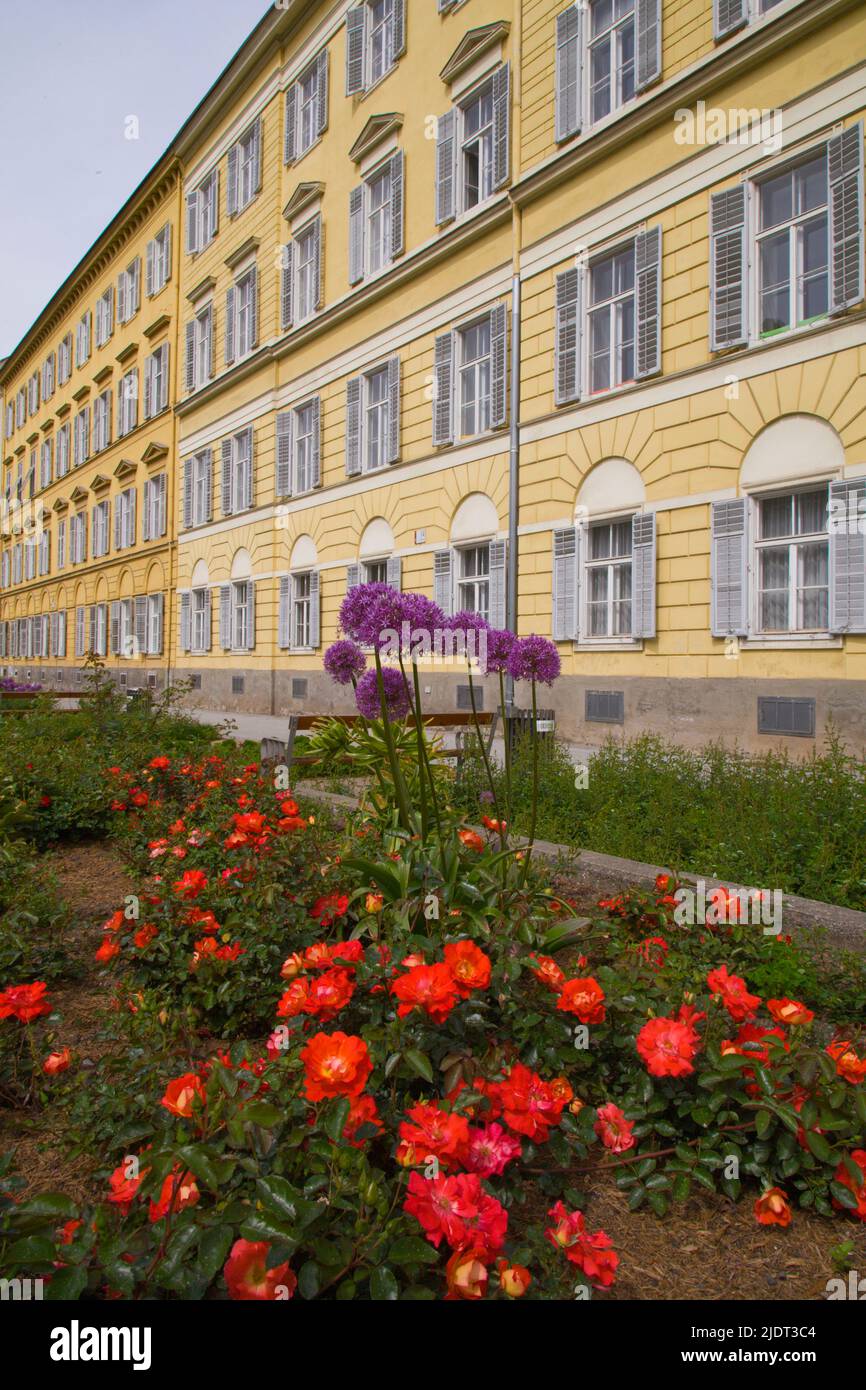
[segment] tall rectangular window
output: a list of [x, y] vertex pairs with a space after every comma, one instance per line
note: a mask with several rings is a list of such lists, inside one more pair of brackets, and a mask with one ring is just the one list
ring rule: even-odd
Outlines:
[[592, 391], [604, 391], [634, 379], [635, 293], [635, 256], [633, 244], [594, 263], [590, 268], [590, 303], [588, 312], [589, 364], [590, 387]]
[[464, 210], [472, 208], [492, 195], [494, 188], [494, 107], [493, 88], [490, 84], [463, 109], [462, 178], [463, 199], [462, 204]]
[[477, 323], [459, 331], [459, 363], [458, 368], [460, 419], [460, 431], [463, 436], [472, 436], [489, 430], [491, 421], [491, 320], [487, 317]]
[[758, 538], [756, 544], [758, 568], [758, 629], [764, 633], [825, 631], [829, 624], [829, 576], [828, 491], [826, 487], [764, 498], [758, 501]]
[[759, 224], [757, 251], [759, 282], [759, 332], [764, 336], [805, 324], [827, 315], [829, 303], [829, 222], [827, 156], [824, 149], [817, 156], [758, 184]]
[[584, 588], [586, 595], [586, 622], [583, 629], [590, 638], [620, 637], [630, 635], [632, 627], [632, 518], [620, 521], [592, 523], [587, 532], [587, 553], [584, 572]]
[[590, 0], [590, 31], [588, 45], [590, 100], [590, 122], [598, 122], [621, 107], [635, 96], [635, 0]]
[[486, 621], [490, 617], [490, 549], [489, 544], [476, 545], [458, 550], [457, 605], [458, 611], [466, 611], [480, 614]]
[[292, 647], [306, 650], [311, 644], [311, 573], [307, 573], [292, 575]]

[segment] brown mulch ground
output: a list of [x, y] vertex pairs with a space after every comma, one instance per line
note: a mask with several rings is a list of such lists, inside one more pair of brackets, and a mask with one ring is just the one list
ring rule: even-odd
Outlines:
[[[798, 1211], [788, 1230], [758, 1226], [749, 1196], [736, 1205], [719, 1196], [701, 1192], [678, 1204], [661, 1221], [649, 1210], [630, 1212], [611, 1172], [576, 1176], [575, 1186], [588, 1192], [587, 1225], [607, 1231], [620, 1258], [617, 1283], [605, 1300], [769, 1300], [820, 1299], [826, 1296], [827, 1281], [836, 1274], [830, 1252], [847, 1240], [855, 1243], [850, 1265], [866, 1269], [866, 1227], [851, 1220], [830, 1220]], [[51, 991], [63, 1016], [64, 1039], [81, 1058], [95, 1059], [108, 1049], [99, 1035], [108, 1001], [96, 979], [93, 953], [100, 940], [100, 926], [134, 888], [118, 853], [109, 845], [98, 843], [60, 848], [49, 857], [74, 918], [66, 944], [81, 969], [80, 977]], [[93, 1199], [92, 1161], [65, 1153], [63, 1133], [49, 1110], [32, 1116], [23, 1130], [14, 1112], [0, 1111], [0, 1151], [16, 1146], [18, 1172], [27, 1179], [28, 1192], [61, 1191], [80, 1202]], [[548, 1203], [531, 1201], [524, 1210], [533, 1219], [542, 1219]], [[589, 885], [580, 884], [581, 897], [590, 908], [598, 898]]]

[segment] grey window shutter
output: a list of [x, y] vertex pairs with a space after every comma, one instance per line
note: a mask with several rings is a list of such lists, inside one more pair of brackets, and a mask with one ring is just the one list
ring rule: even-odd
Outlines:
[[507, 313], [505, 304], [497, 304], [491, 312], [491, 424], [494, 429], [506, 424], [507, 414]]
[[125, 323], [127, 316], [127, 272], [124, 271], [119, 275], [117, 285], [117, 305], [118, 319], [120, 323]]
[[113, 655], [120, 655], [120, 605], [119, 601], [112, 601], [110, 605], [110, 653]]
[[284, 148], [284, 164], [292, 164], [296, 157], [297, 105], [298, 88], [295, 82], [286, 90], [285, 107]]
[[312, 421], [310, 486], [314, 488], [321, 486], [321, 397], [316, 397], [311, 401]]
[[253, 186], [254, 192], [259, 192], [262, 185], [262, 157], [263, 135], [263, 117], [259, 116], [254, 124], [253, 133]]
[[156, 480], [156, 513], [155, 536], [161, 538], [166, 534], [167, 528], [167, 474], [162, 474]]
[[136, 507], [137, 495], [136, 490], [130, 490], [129, 503], [127, 514], [127, 536], [126, 545], [131, 546], [135, 545], [136, 535]]
[[323, 224], [321, 216], [315, 219], [313, 226], [313, 252], [314, 258], [313, 281], [315, 288], [315, 309], [323, 308], [324, 301], [323, 268], [324, 264], [323, 249]]
[[235, 315], [234, 310], [236, 290], [233, 286], [228, 289], [226, 297], [225, 355], [226, 366], [234, 362], [235, 355]]
[[144, 485], [144, 503], [142, 519], [142, 540], [147, 541], [151, 538], [150, 529], [150, 525], [153, 502], [153, 480], [147, 478]]
[[238, 210], [238, 173], [239, 151], [238, 145], [236, 144], [229, 148], [227, 170], [226, 205], [227, 216], [233, 216]]
[[495, 189], [500, 189], [510, 181], [510, 63], [505, 63], [495, 70], [493, 84], [493, 154], [494, 174], [493, 185]]
[[489, 620], [493, 628], [504, 628], [506, 623], [507, 597], [507, 543], [503, 541], [490, 542], [489, 552], [490, 572], [490, 597]]
[[556, 309], [554, 386], [555, 404], [560, 405], [580, 399], [580, 325], [582, 272], [578, 267], [573, 267], [556, 276]]
[[553, 531], [552, 611], [552, 633], [554, 641], [575, 640], [578, 633], [578, 571], [579, 533], [576, 526]]
[[243, 487], [244, 509], [255, 506], [255, 497], [256, 491], [254, 437], [253, 429], [250, 425], [243, 435], [241, 449], [243, 464]]
[[219, 187], [220, 179], [219, 168], [215, 169], [208, 188], [208, 198], [210, 205], [210, 229], [211, 239], [215, 236], [218, 230], [219, 218]]
[[361, 455], [362, 443], [361, 434], [362, 412], [363, 377], [358, 376], [349, 380], [347, 384], [346, 464], [347, 476], [354, 476], [362, 472], [362, 459]]
[[206, 507], [206, 519], [209, 523], [213, 518], [213, 460], [212, 451], [209, 447], [205, 452], [205, 485]]
[[185, 386], [187, 391], [191, 392], [195, 386], [195, 344], [196, 322], [194, 320], [186, 325], [185, 336]]
[[831, 277], [830, 312], [839, 313], [864, 299], [863, 254], [864, 203], [863, 198], [863, 125], [859, 123], [830, 138], [827, 145], [830, 201], [830, 243]]
[[197, 240], [198, 232], [198, 214], [199, 194], [196, 190], [186, 194], [186, 250], [188, 254], [195, 254], [199, 249]]
[[212, 648], [212, 605], [211, 592], [208, 587], [205, 591], [204, 614], [204, 650], [209, 652]]
[[740, 498], [713, 503], [711, 509], [711, 633], [717, 637], [746, 636], [748, 632], [748, 499]]
[[388, 558], [387, 563], [387, 582], [390, 587], [398, 591], [402, 590], [402, 559], [398, 556], [393, 556]]
[[221, 477], [222, 511], [224, 516], [230, 516], [233, 511], [232, 480], [232, 465], [233, 443], [232, 439], [223, 439], [221, 447]]
[[393, 7], [394, 17], [393, 21], [394, 43], [394, 57], [399, 58], [406, 50], [406, 0], [394, 0]]
[[164, 637], [164, 627], [165, 595], [161, 592], [155, 595], [156, 601], [156, 635], [151, 654], [159, 655], [163, 653]]
[[556, 141], [564, 141], [578, 133], [581, 127], [581, 63], [580, 40], [580, 5], [574, 4], [557, 16], [556, 27], [556, 97]]
[[398, 151], [392, 158], [390, 162], [391, 184], [391, 253], [393, 258], [399, 257], [404, 252], [404, 175], [405, 161], [403, 151]]
[[636, 0], [636, 79], [635, 88], [638, 93], [660, 78], [662, 57], [661, 52], [662, 26], [661, 0]]
[[329, 97], [329, 51], [327, 47], [318, 54], [316, 79], [317, 87], [317, 133], [320, 137], [328, 127]]
[[714, 38], [718, 40], [727, 36], [745, 25], [748, 21], [748, 0], [713, 0], [713, 26]]
[[636, 638], [653, 638], [656, 634], [656, 561], [657, 545], [656, 518], [654, 513], [634, 515], [632, 522], [632, 636]]
[[346, 584], [347, 592], [361, 584], [360, 569], [360, 564], [352, 564], [347, 567], [347, 582]]
[[439, 118], [437, 129], [435, 192], [436, 208], [435, 222], [440, 226], [454, 219], [456, 215], [456, 136], [457, 112], [452, 109]]
[[281, 575], [279, 583], [278, 630], [278, 645], [281, 650], [287, 650], [291, 646], [290, 633], [290, 617], [291, 613], [290, 600], [290, 577]]
[[256, 588], [254, 580], [248, 580], [246, 590], [247, 628], [247, 650], [255, 650], [256, 644]]
[[155, 242], [149, 241], [146, 248], [146, 293], [148, 297], [152, 296], [154, 289], [155, 247]]
[[661, 369], [661, 297], [662, 275], [662, 232], [660, 226], [656, 226], [638, 234], [635, 240], [636, 318], [636, 352], [635, 371], [636, 379], [641, 379], [657, 374]]
[[232, 643], [231, 585], [221, 585], [220, 590], [220, 604], [219, 635], [220, 645], [223, 650], [231, 650]]
[[442, 610], [445, 616], [451, 616], [453, 607], [453, 551], [449, 548], [434, 552], [434, 600]]
[[137, 596], [134, 601], [134, 617], [135, 655], [141, 655], [148, 651], [147, 615], [148, 601], [145, 596]]
[[866, 632], [866, 479], [831, 482], [829, 492], [830, 506], [830, 631], [843, 633]]
[[250, 340], [249, 345], [251, 349], [256, 347], [258, 342], [258, 288], [259, 274], [258, 269], [253, 269], [251, 279], [250, 312]]
[[747, 218], [747, 186], [742, 183], [710, 196], [710, 348], [714, 350], [746, 343], [748, 338], [746, 222]]
[[282, 247], [281, 288], [281, 325], [283, 330], [287, 330], [293, 326], [294, 251], [294, 243], [287, 243]]
[[388, 448], [386, 462], [392, 464], [398, 462], [400, 456], [401, 394], [401, 365], [399, 356], [395, 356], [388, 360]]
[[183, 524], [186, 529], [193, 526], [193, 484], [192, 475], [193, 461], [190, 457], [183, 462]]
[[320, 614], [320, 576], [316, 570], [310, 573], [310, 645], [313, 650], [318, 649], [320, 645], [320, 629], [321, 625]]
[[365, 189], [363, 184], [351, 190], [350, 196], [349, 217], [349, 282], [352, 286], [363, 280], [365, 272]]
[[116, 496], [114, 506], [114, 544], [116, 551], [123, 547], [122, 513], [121, 496]]
[[454, 334], [450, 332], [437, 336], [435, 341], [434, 362], [433, 431], [433, 446], [439, 446], [452, 444], [454, 429], [453, 390]]
[[367, 5], [363, 4], [350, 9], [346, 16], [346, 95], [358, 94], [364, 90]]
[[206, 328], [207, 336], [207, 361], [206, 372], [208, 380], [214, 376], [215, 345], [215, 306], [211, 305], [207, 318], [207, 324]]
[[292, 495], [292, 436], [293, 412], [289, 410], [278, 414], [276, 420], [276, 496], [285, 497]]

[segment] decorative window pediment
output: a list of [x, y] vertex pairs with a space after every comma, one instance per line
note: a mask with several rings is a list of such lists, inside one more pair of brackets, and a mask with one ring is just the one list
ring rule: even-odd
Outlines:
[[142, 455], [142, 462], [148, 467], [165, 459], [169, 452], [168, 446], [158, 441], [155, 441], [148, 444]]
[[283, 210], [283, 217], [290, 222], [299, 217], [303, 211], [311, 206], [323, 196], [325, 189], [324, 182], [300, 182], [296, 187]]
[[89, 385], [83, 385], [77, 392], [73, 393], [73, 399], [77, 404], [85, 400], [89, 397], [91, 389]]
[[494, 44], [501, 43], [508, 35], [510, 28], [509, 22], [503, 20], [468, 31], [463, 37], [441, 71], [440, 76], [444, 83], [450, 83], [483, 56]]
[[67, 511], [69, 503], [67, 499], [62, 497], [58, 497], [54, 501], [52, 505], [53, 510], [57, 513], [59, 513]]
[[358, 165], [373, 150], [387, 138], [401, 129], [404, 119], [403, 114], [391, 112], [372, 116], [368, 121], [349, 152], [351, 159]]
[[[137, 462], [128, 458], [122, 458], [113, 470], [113, 476], [121, 481], [125, 480], [134, 476], [137, 470]], [[95, 481], [93, 485], [95, 488]]]
[[113, 366], [109, 363], [99, 371], [93, 378], [94, 384], [101, 385], [110, 378], [113, 373]]
[[164, 314], [159, 317], [151, 324], [143, 330], [146, 337], [150, 340], [154, 338], [170, 324], [170, 315]]
[[71, 502], [75, 505], [79, 505], [86, 502], [89, 494], [87, 489], [78, 484], [73, 490], [70, 496]]
[[119, 364], [123, 365], [134, 356], [138, 350], [138, 346], [137, 342], [132, 342], [127, 345], [117, 354], [116, 359]]
[[111, 478], [101, 474], [97, 474], [91, 481], [91, 489], [95, 494], [103, 491], [111, 485]]

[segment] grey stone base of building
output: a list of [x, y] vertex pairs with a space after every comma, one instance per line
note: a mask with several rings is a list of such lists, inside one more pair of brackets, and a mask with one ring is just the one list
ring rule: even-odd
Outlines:
[[[629, 738], [650, 733], [691, 748], [719, 739], [753, 753], [782, 747], [798, 758], [822, 747], [831, 728], [859, 755], [866, 746], [866, 681], [814, 681], [759, 679], [608, 678], [564, 676], [551, 688], [539, 688], [539, 706], [554, 711], [558, 736], [579, 747], [599, 747], [608, 736]], [[351, 688], [338, 688], [320, 669], [303, 672], [192, 668], [175, 672], [176, 680], [193, 676], [197, 684], [187, 701], [192, 707], [234, 714], [276, 715], [345, 713], [355, 711]], [[470, 710], [466, 675], [423, 672], [422, 687], [425, 710], [431, 714]], [[478, 707], [491, 711], [499, 705], [499, 678], [475, 680]], [[516, 689], [517, 708], [530, 708], [529, 687], [521, 684]]]
[[[18, 661], [5, 663], [4, 670], [18, 682], [39, 683], [46, 691], [59, 690], [66, 692], [84, 691], [87, 687], [86, 675], [81, 665], [69, 666], [35, 665]], [[135, 665], [126, 669], [108, 667], [108, 673], [120, 689], [131, 690], [139, 688], [149, 688], [155, 691], [164, 690], [166, 682], [166, 669]]]

